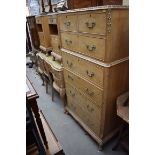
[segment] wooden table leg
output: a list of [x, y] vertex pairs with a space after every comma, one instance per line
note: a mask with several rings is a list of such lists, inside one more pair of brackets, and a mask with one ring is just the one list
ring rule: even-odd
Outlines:
[[31, 106], [33, 113], [34, 113], [37, 124], [42, 137], [44, 144], [48, 150], [48, 144], [45, 134], [41, 120], [39, 112], [39, 108], [38, 107], [36, 99], [35, 101], [34, 99], [32, 103], [31, 101]]

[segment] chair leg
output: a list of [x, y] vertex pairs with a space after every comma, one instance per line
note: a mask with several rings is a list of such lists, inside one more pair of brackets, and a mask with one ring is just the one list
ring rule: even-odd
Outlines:
[[48, 82], [46, 80], [46, 93], [48, 93]]
[[52, 85], [52, 101], [54, 101], [54, 91], [55, 91]]
[[65, 110], [66, 106], [66, 96], [64, 95], [60, 95], [61, 98], [63, 102], [64, 106], [64, 113], [66, 113], [66, 108]]

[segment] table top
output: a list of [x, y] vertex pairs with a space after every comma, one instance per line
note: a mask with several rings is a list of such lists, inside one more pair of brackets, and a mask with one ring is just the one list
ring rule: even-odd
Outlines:
[[51, 67], [57, 70], [62, 71], [63, 69], [63, 68], [60, 62], [59, 61], [55, 61], [53, 60], [53, 56], [46, 56], [45, 54], [41, 53], [37, 53], [37, 55], [41, 57], [43, 59], [50, 65], [51, 65]]
[[26, 79], [26, 95], [28, 99], [28, 100], [35, 99], [39, 97], [36, 91], [28, 78], [27, 76]]

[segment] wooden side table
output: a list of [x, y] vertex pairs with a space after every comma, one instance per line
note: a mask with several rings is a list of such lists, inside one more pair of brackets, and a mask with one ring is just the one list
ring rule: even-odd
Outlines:
[[119, 145], [121, 144], [124, 148], [125, 150], [129, 151], [129, 149], [128, 144], [124, 143], [125, 142], [121, 140], [126, 138], [124, 137], [128, 137], [128, 131], [124, 129], [128, 128], [129, 122], [129, 93], [127, 92], [123, 94], [117, 98], [117, 103], [116, 101], [117, 107], [117, 114], [121, 119], [122, 120], [119, 130], [119, 134], [118, 139], [116, 143], [112, 149], [112, 150], [116, 150]]
[[36, 99], [39, 97], [37, 93], [33, 87], [31, 83], [28, 78], [27, 76], [26, 81], [26, 95], [29, 102], [28, 103], [32, 109], [33, 112], [35, 117], [36, 121], [38, 127], [42, 138], [45, 146], [47, 147], [45, 148], [48, 148], [48, 144], [45, 134], [41, 119], [40, 117], [39, 110]]

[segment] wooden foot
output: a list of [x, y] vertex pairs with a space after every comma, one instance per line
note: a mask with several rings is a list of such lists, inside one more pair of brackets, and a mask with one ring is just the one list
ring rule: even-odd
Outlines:
[[102, 151], [103, 149], [103, 143], [99, 144], [99, 151]]

